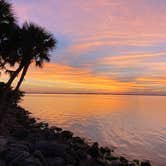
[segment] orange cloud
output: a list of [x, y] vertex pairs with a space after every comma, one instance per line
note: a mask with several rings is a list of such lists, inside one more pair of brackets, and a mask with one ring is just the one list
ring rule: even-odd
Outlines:
[[118, 92], [127, 91], [130, 86], [131, 88], [132, 84], [133, 83], [122, 83], [115, 80], [112, 80], [108, 78], [104, 77], [96, 76], [92, 75], [90, 71], [84, 69], [76, 68], [69, 66], [57, 64], [47, 64], [43, 70], [35, 69], [34, 68], [34, 67], [31, 68], [29, 73], [26, 78], [27, 82], [27, 84], [35, 84], [42, 83], [40, 84], [47, 88], [47, 87], [51, 88], [55, 92], [57, 91], [60, 86], [62, 91], [66, 89], [71, 89], [74, 91], [76, 90], [74, 89], [94, 92]]
[[[29, 72], [28, 72], [23, 85], [23, 89], [29, 92], [34, 92], [61, 93], [73, 93], [75, 92], [80, 93], [84, 92], [85, 93], [123, 93], [137, 93], [141, 92], [148, 93], [149, 91], [150, 90], [155, 92], [162, 87], [164, 87], [166, 83], [166, 78], [164, 77], [149, 77], [149, 76], [137, 78], [136, 79], [135, 81], [122, 82], [117, 79], [110, 78], [106, 76], [102, 75], [93, 75], [89, 69], [83, 69], [60, 64], [59, 64], [50, 63], [45, 65], [43, 69], [37, 69], [33, 64], [30, 68]], [[3, 79], [3, 81], [7, 79], [6, 75]]]

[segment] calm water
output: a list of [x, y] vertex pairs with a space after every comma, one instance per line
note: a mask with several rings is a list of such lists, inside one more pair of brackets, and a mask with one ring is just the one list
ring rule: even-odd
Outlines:
[[139, 159], [148, 159], [152, 161], [154, 166], [166, 166], [166, 97], [152, 96], [124, 96], [102, 95], [80, 95], [58, 94], [52, 95], [48, 94], [40, 95], [35, 94], [31, 95], [26, 95], [21, 104], [22, 106], [32, 112], [33, 116], [45, 121], [49, 122], [50, 125], [55, 125], [74, 131], [76, 134], [92, 140], [97, 141], [101, 144], [115, 148], [117, 154], [124, 155], [130, 159], [138, 158]]

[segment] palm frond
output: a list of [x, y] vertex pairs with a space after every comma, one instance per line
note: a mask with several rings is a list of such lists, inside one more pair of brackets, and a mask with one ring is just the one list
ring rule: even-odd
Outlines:
[[50, 51], [53, 50], [56, 44], [56, 41], [53, 35], [47, 31], [43, 28], [33, 23], [24, 22], [22, 29], [22, 48], [24, 56], [23, 58], [30, 61], [33, 60], [36, 62], [36, 66], [41, 67], [42, 67], [44, 62], [49, 62], [50, 60]]

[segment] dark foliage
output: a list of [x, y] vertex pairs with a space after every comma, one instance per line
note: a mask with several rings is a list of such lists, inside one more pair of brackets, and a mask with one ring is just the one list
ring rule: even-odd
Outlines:
[[0, 83], [0, 95], [1, 93], [0, 97], [0, 101], [4, 100], [3, 98], [4, 96], [3, 94], [5, 94], [5, 98], [5, 102], [8, 102], [6, 103], [10, 102], [10, 105], [17, 104], [22, 100], [20, 99], [24, 96], [24, 92], [20, 91], [15, 91], [11, 89], [13, 88], [7, 88], [5, 83], [1, 82]]
[[14, 14], [12, 8], [11, 4], [4, 0], [0, 0], [0, 67], [1, 69], [5, 69], [5, 65], [8, 64], [13, 66], [17, 61], [17, 56], [16, 45], [18, 40], [17, 39], [18, 27], [16, 23], [16, 19]]

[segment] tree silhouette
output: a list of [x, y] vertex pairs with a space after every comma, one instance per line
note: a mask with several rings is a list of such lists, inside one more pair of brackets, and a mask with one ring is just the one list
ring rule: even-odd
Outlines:
[[[18, 90], [20, 86], [23, 81], [29, 67], [32, 62], [36, 62], [35, 63], [37, 67], [42, 67], [45, 61], [49, 62], [50, 52], [54, 47], [56, 45], [56, 41], [51, 33], [48, 32], [43, 28], [33, 23], [24, 23], [22, 27], [21, 28], [17, 25], [16, 21], [15, 16], [13, 13], [11, 4], [9, 3], [5, 0], [0, 0], [0, 68], [4, 70], [6, 70], [6, 72], [10, 72], [10, 77], [6, 84], [6, 87], [10, 87], [15, 79], [19, 74], [22, 71], [21, 77], [20, 78], [15, 89], [16, 90]], [[18, 64], [18, 68], [14, 71], [9, 71], [11, 70], [6, 69], [6, 64], [9, 64], [11, 66], [15, 66], [15, 64]]]
[[[50, 58], [50, 52], [54, 47], [56, 45], [56, 41], [51, 33], [47, 32], [44, 28], [32, 23], [26, 23], [21, 27], [18, 26], [15, 17], [13, 13], [11, 4], [4, 0], [0, 0], [0, 69], [10, 73], [10, 78], [6, 84], [0, 82], [0, 124], [4, 118], [6, 112], [13, 102], [17, 103], [21, 97], [22, 97], [23, 93], [19, 91], [19, 86], [20, 87], [31, 63], [35, 62], [37, 67], [42, 67], [44, 62], [49, 62]], [[11, 87], [12, 83], [21, 71], [22, 71], [20, 78], [14, 91]], [[15, 71], [10, 71], [5, 67], [8, 65], [15, 67], [17, 63], [18, 67]]]
[[18, 56], [17, 55], [16, 49], [17, 37], [18, 27], [16, 23], [15, 14], [14, 16], [11, 4], [4, 0], [0, 0], [0, 65], [1, 69], [4, 69], [7, 63], [13, 66], [17, 61]]
[[44, 62], [49, 62], [50, 60], [50, 51], [55, 47], [56, 43], [56, 41], [51, 33], [48, 32], [43, 28], [35, 24], [31, 23], [24, 23], [24, 24], [20, 31], [20, 44], [19, 49], [20, 59], [20, 64], [18, 68], [13, 74], [14, 76], [9, 79], [8, 84], [11, 84], [15, 78], [19, 73], [22, 69], [22, 73], [20, 78], [15, 89], [16, 90], [18, 90], [24, 78], [31, 63], [33, 62], [35, 63], [37, 67], [42, 67]]

